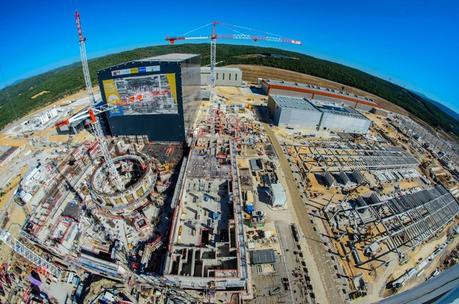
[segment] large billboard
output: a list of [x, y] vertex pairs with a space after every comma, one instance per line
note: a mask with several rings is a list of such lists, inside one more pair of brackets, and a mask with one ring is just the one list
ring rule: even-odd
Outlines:
[[177, 99], [176, 77], [175, 73], [168, 73], [164, 74], [159, 74], [140, 76], [131, 76], [105, 80], [102, 81], [105, 94], [105, 99], [108, 105], [120, 106], [117, 110], [113, 110], [109, 113], [114, 116], [119, 115], [165, 114], [178, 114]]

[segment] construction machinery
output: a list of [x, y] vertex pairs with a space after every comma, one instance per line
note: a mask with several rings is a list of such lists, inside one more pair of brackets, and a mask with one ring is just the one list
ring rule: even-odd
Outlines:
[[0, 229], [0, 240], [4, 243], [14, 251], [42, 270], [41, 272], [49, 273], [57, 279], [59, 279], [61, 275], [61, 269], [53, 264], [49, 262], [43, 257], [40, 256], [32, 250], [15, 238], [6, 230]]
[[[255, 42], [260, 41], [287, 43], [297, 45], [302, 45], [301, 41], [282, 37], [268, 33], [268, 35], [252, 35], [243, 33], [239, 30], [244, 30], [255, 31], [247, 27], [240, 26], [224, 23], [218, 21], [214, 21], [204, 25], [190, 31], [180, 36], [171, 37], [167, 35], [166, 39], [170, 44], [174, 44], [176, 41], [185, 40], [210, 40], [210, 73], [209, 82], [210, 100], [215, 102], [215, 93], [216, 73], [215, 68], [217, 63], [216, 60], [216, 47], [218, 39], [228, 39], [247, 40], [251, 40]], [[188, 36], [188, 34], [210, 26], [211, 28], [211, 34], [203, 36]], [[234, 34], [217, 34], [217, 24], [228, 28], [234, 32]]]
[[121, 106], [105, 105], [99, 105], [97, 106], [93, 106], [89, 108], [84, 109], [80, 111], [68, 118], [62, 120], [55, 123], [55, 127], [59, 127], [66, 126], [70, 124], [79, 123], [89, 118], [91, 123], [93, 123], [97, 120], [96, 116], [104, 112], [106, 112], [119, 109], [120, 107]]
[[[0, 228], [0, 241], [12, 249], [12, 250], [20, 255], [37, 267], [41, 273], [50, 274], [57, 279], [59, 279], [62, 273], [61, 269], [50, 262], [45, 258], [39, 255], [26, 245], [17, 239], [8, 231]], [[5, 206], [4, 206], [0, 212], [0, 223], [4, 223], [8, 208], [13, 202], [12, 198]]]
[[76, 25], [79, 38], [81, 60], [83, 71], [86, 89], [91, 104], [88, 112], [90, 119], [92, 129], [98, 143], [108, 170], [109, 178], [115, 188], [120, 191], [124, 189], [124, 185], [112, 159], [110, 152], [101, 127], [100, 123], [94, 114], [94, 110], [91, 108], [95, 107], [96, 101], [92, 88], [86, 52], [86, 47], [85, 45], [86, 39], [83, 34], [80, 18], [80, 14], [76, 10], [75, 15]]
[[[62, 271], [60, 268], [53, 264], [44, 257], [42, 257], [29, 247], [25, 244], [21, 242], [17, 239], [7, 230], [0, 228], [0, 241], [9, 247], [15, 252], [36, 266], [38, 271], [45, 274], [50, 274], [57, 279], [59, 279], [61, 275]], [[0, 210], [0, 223], [4, 223], [7, 215], [7, 211], [13, 203], [13, 199], [10, 199], [8, 203], [3, 206], [2, 210]]]

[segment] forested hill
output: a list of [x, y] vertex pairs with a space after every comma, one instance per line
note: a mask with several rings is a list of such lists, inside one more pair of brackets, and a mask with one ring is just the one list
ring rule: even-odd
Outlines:
[[[434, 127], [439, 127], [448, 132], [452, 132], [459, 136], [459, 121], [441, 110], [440, 108], [421, 96], [394, 84], [356, 69], [339, 64], [305, 55], [273, 48], [265, 48], [252, 46], [218, 44], [217, 59], [220, 65], [237, 64], [250, 64], [270, 66], [304, 73], [352, 86], [377, 95], [402, 107]], [[81, 89], [85, 86], [80, 63], [75, 63], [24, 80], [0, 90], [0, 128], [17, 118], [31, 111]], [[202, 64], [206, 65], [209, 61], [209, 49], [208, 44], [184, 44], [180, 45], [157, 46], [141, 48], [96, 58], [89, 61], [92, 81], [96, 84], [96, 72], [109, 66], [136, 59], [172, 52], [197, 53], [202, 55]]]

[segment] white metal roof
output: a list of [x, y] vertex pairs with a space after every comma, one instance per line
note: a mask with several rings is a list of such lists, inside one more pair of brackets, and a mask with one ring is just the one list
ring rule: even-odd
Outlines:
[[271, 187], [275, 200], [276, 203], [285, 204], [286, 200], [287, 200], [285, 191], [284, 190], [283, 186], [279, 183], [273, 183], [275, 184], [271, 184]]
[[313, 90], [327, 92], [338, 96], [345, 96], [353, 98], [362, 100], [363, 101], [376, 104], [372, 98], [369, 98], [365, 96], [361, 96], [351, 93], [345, 92], [331, 88], [319, 86], [312, 84], [294, 82], [290, 82], [282, 80], [267, 79], [263, 79], [267, 84], [280, 85], [286, 87], [295, 87]]
[[146, 58], [135, 60], [138, 61], [165, 61], [167, 62], [174, 61], [178, 62], [186, 60], [200, 55], [195, 54], [179, 53], [168, 53], [170, 54], [165, 54]]
[[319, 110], [324, 113], [329, 113], [337, 115], [347, 116], [351, 116], [357, 118], [364, 119], [368, 119], [356, 110], [352, 108], [348, 107], [344, 107], [332, 104], [323, 104], [323, 103], [319, 101], [316, 105]]
[[316, 107], [305, 98], [301, 97], [288, 96], [280, 95], [271, 95], [271, 96], [278, 106], [282, 108], [288, 108], [304, 110], [309, 111], [318, 111]]
[[[217, 67], [214, 69], [218, 72], [227, 72], [225, 71], [232, 72], [242, 72], [241, 69], [233, 67]], [[201, 68], [201, 72], [206, 72], [210, 73], [210, 67], [206, 66], [202, 67]]]

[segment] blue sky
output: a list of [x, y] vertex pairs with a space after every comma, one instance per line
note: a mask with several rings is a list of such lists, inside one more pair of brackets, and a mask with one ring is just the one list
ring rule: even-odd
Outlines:
[[142, 46], [164, 44], [165, 35], [181, 34], [198, 26], [214, 20], [250, 27], [302, 40], [303, 46], [263, 43], [259, 45], [280, 47], [349, 65], [427, 95], [459, 112], [459, 1], [388, 0], [372, 1], [270, 1], [156, 1], [152, 0], [102, 1], [51, 0], [47, 1], [16, 1], [0, 0], [0, 36], [2, 40], [0, 51], [0, 87], [21, 79], [79, 60], [79, 52], [73, 14], [76, 8], [81, 12], [84, 32], [87, 37], [87, 49], [89, 58]]

